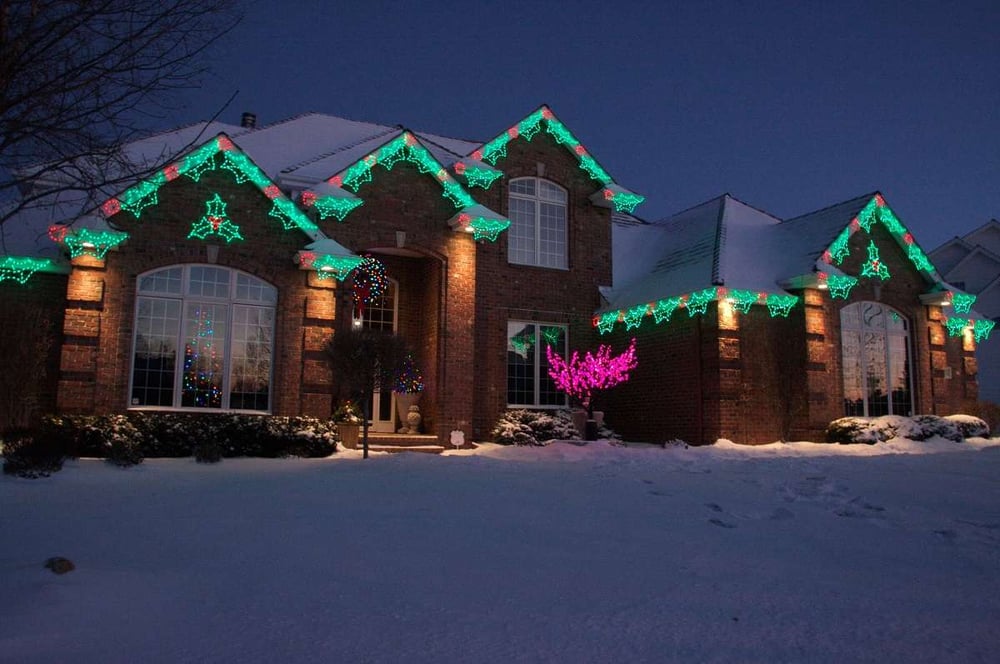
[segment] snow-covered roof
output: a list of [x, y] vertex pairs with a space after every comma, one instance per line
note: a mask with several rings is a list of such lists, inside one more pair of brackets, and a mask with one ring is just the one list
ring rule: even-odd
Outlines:
[[[725, 194], [653, 224], [641, 225], [617, 223], [614, 227], [613, 287], [603, 290], [606, 302], [601, 311], [620, 310], [670, 297], [675, 297], [717, 286], [761, 293], [781, 293], [790, 282], [813, 277], [816, 270], [838, 275], [838, 268], [823, 261], [824, 254], [869, 205], [885, 205], [880, 193], [871, 192], [816, 211], [784, 221]], [[953, 290], [931, 268], [925, 276], [935, 287]]]

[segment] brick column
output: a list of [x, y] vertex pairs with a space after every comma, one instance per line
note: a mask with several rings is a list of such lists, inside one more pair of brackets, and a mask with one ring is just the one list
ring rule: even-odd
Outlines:
[[337, 283], [334, 279], [320, 280], [315, 273], [311, 272], [308, 275], [304, 316], [302, 323], [302, 348], [301, 371], [299, 375], [300, 413], [304, 415], [325, 418], [329, 417], [332, 411], [332, 376], [325, 349], [333, 334], [336, 317], [336, 305]]
[[63, 330], [64, 339], [61, 347], [57, 403], [57, 411], [64, 413], [89, 413], [94, 411], [98, 347], [101, 330], [101, 316], [104, 304], [105, 286], [105, 262], [87, 255], [72, 259], [72, 271], [67, 282], [66, 305]]

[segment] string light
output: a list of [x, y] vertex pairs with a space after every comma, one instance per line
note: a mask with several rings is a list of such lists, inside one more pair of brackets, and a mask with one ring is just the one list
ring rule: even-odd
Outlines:
[[950, 292], [949, 300], [955, 312], [962, 313], [969, 313], [977, 298], [975, 294], [970, 294]]
[[238, 226], [228, 219], [226, 212], [227, 203], [216, 193], [211, 200], [206, 201], [206, 213], [201, 219], [193, 223], [188, 238], [194, 237], [203, 240], [210, 235], [217, 235], [223, 238], [228, 243], [235, 239], [242, 240]]
[[464, 176], [469, 187], [476, 186], [485, 189], [489, 189], [494, 182], [503, 176], [503, 172], [495, 169], [468, 166], [463, 164], [463, 168], [460, 174]]
[[17, 282], [22, 285], [37, 271], [48, 269], [52, 266], [52, 261], [49, 259], [26, 257], [5, 256], [0, 259], [0, 282], [9, 279]]
[[473, 230], [473, 234], [474, 240], [488, 240], [492, 242], [497, 240], [500, 233], [506, 230], [510, 225], [510, 221], [505, 219], [487, 219], [483, 217], [479, 217], [469, 221], [467, 226]]
[[714, 287], [690, 294], [685, 304], [689, 317], [693, 317], [696, 314], [705, 314], [709, 303], [715, 300], [717, 295], [717, 288]]
[[71, 229], [71, 231], [63, 235], [63, 242], [69, 250], [72, 259], [82, 255], [89, 255], [103, 260], [108, 251], [125, 241], [129, 236], [127, 232], [109, 230], [105, 231], [95, 231], [85, 228]]
[[645, 200], [644, 196], [623, 190], [616, 192], [611, 189], [607, 188], [603, 190], [603, 195], [605, 199], [613, 204], [617, 212], [624, 212], [630, 214], [634, 213], [635, 208]]
[[832, 274], [826, 276], [826, 281], [832, 298], [837, 298], [848, 299], [851, 291], [859, 282], [858, 278], [848, 275], [838, 275]]
[[601, 334], [605, 334], [611, 331], [616, 322], [619, 320], [620, 315], [620, 311], [610, 311], [612, 312], [607, 312], [598, 317], [596, 324]]
[[881, 262], [879, 251], [877, 246], [873, 240], [869, 243], [867, 250], [868, 261], [864, 264], [861, 275], [870, 278], [878, 276], [883, 281], [890, 277], [889, 271], [886, 265]]
[[219, 169], [227, 170], [238, 184], [252, 182], [273, 203], [268, 215], [279, 220], [287, 231], [295, 226], [306, 233], [318, 230], [317, 226], [283, 194], [261, 169], [224, 134], [220, 134], [182, 158], [170, 164], [149, 178], [134, 185], [115, 198], [108, 199], [101, 208], [105, 216], [110, 217], [122, 210], [128, 210], [138, 219], [145, 209], [158, 203], [158, 191], [161, 186], [183, 175], [197, 182], [207, 172]]
[[641, 304], [627, 310], [624, 315], [624, 321], [626, 325], [626, 330], [629, 330], [639, 326], [648, 309], [648, 305], [644, 304]]
[[751, 307], [758, 302], [759, 297], [757, 291], [745, 290], [731, 290], [727, 296], [732, 299], [734, 308], [744, 314], [749, 313]]
[[681, 305], [682, 301], [680, 297], [673, 297], [660, 300], [656, 302], [651, 312], [657, 324], [669, 320], [673, 314]]
[[353, 275], [352, 293], [358, 316], [363, 316], [366, 305], [370, 304], [382, 297], [384, 293], [388, 290], [389, 284], [384, 264], [370, 255], [365, 255], [354, 270]]
[[767, 294], [766, 302], [769, 312], [772, 317], [788, 317], [791, 310], [799, 300], [799, 296], [775, 294]]
[[298, 254], [299, 264], [305, 268], [315, 270], [319, 279], [324, 280], [334, 278], [343, 281], [361, 262], [361, 257], [329, 254], [320, 254], [308, 251], [303, 251]]
[[965, 328], [969, 326], [972, 322], [966, 318], [956, 317], [949, 317], [946, 321], [946, 327], [950, 336], [955, 337], [960, 336]]
[[973, 323], [974, 334], [976, 343], [987, 340], [996, 323], [992, 320], [980, 319]]

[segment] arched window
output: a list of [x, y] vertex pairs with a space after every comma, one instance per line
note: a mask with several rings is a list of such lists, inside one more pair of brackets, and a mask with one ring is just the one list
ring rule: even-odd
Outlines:
[[270, 407], [274, 320], [277, 292], [274, 286], [241, 271], [209, 265], [182, 265], [157, 270], [138, 276], [129, 406], [135, 408], [210, 409], [268, 412]]
[[879, 303], [864, 301], [845, 306], [840, 312], [842, 345], [845, 415], [874, 416], [890, 414], [909, 415], [913, 412], [910, 336], [908, 322], [898, 311]]
[[509, 187], [509, 208], [508, 213], [511, 223], [508, 233], [508, 259], [511, 263], [563, 269], [567, 269], [567, 192], [551, 182], [537, 178], [529, 177], [512, 180]]

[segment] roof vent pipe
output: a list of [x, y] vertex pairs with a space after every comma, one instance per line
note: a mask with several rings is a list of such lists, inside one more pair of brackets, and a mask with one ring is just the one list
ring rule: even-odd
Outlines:
[[256, 114], [249, 112], [243, 112], [241, 118], [240, 126], [244, 128], [248, 128], [253, 129], [256, 125]]

